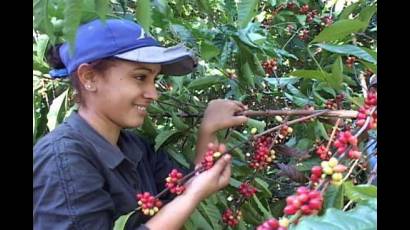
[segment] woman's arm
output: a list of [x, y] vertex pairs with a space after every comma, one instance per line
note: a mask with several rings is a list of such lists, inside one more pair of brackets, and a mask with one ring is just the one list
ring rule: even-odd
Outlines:
[[210, 195], [222, 188], [228, 185], [231, 174], [231, 156], [228, 154], [218, 160], [212, 168], [192, 178], [186, 185], [186, 190], [182, 195], [178, 196], [169, 203], [160, 209], [158, 213], [145, 224], [150, 230], [165, 229], [176, 230], [181, 228], [199, 203]]

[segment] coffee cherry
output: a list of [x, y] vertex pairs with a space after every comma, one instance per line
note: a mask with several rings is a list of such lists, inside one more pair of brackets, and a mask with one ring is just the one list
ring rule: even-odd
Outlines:
[[239, 210], [235, 213], [229, 208], [227, 209], [226, 209], [222, 215], [222, 219], [224, 223], [229, 225], [230, 227], [234, 227], [238, 224], [241, 217], [241, 212]]
[[279, 226], [279, 221], [274, 218], [270, 219], [266, 221], [260, 225], [258, 226], [256, 230], [277, 230]]
[[252, 187], [249, 183], [250, 182], [245, 182], [240, 185], [239, 190], [240, 194], [242, 194], [245, 198], [249, 198], [253, 196], [257, 191], [256, 188]]
[[162, 206], [162, 202], [158, 199], [157, 200], [154, 196], [147, 192], [143, 192], [145, 193], [140, 193], [136, 195], [138, 202], [137, 202], [140, 207], [143, 214], [152, 216], [160, 210], [158, 209]]
[[185, 189], [186, 188], [182, 185], [177, 184], [178, 180], [181, 180], [179, 179], [183, 178], [183, 174], [179, 172], [178, 171], [177, 169], [173, 169], [166, 179], [166, 187], [170, 189], [169, 190], [170, 192], [178, 195], [182, 194]]

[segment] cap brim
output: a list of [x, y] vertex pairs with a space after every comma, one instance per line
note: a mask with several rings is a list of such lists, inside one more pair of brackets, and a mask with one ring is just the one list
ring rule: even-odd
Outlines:
[[176, 46], [167, 48], [163, 47], [153, 46], [149, 46], [147, 47], [143, 47], [122, 53], [114, 56], [115, 57], [126, 60], [152, 64], [161, 64], [161, 69], [160, 73], [168, 75], [182, 75], [187, 74], [193, 71], [197, 65], [197, 62], [193, 53], [182, 46]]

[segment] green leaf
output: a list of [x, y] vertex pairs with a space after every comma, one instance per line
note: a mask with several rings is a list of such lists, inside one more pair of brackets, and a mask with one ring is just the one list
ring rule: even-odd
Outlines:
[[370, 69], [373, 73], [377, 73], [377, 66], [378, 65], [367, 62], [359, 60], [359, 62], [360, 62], [365, 66]]
[[298, 70], [288, 73], [289, 76], [293, 76], [298, 77], [310, 79], [316, 79], [320, 81], [325, 81], [327, 76], [331, 75], [330, 74], [317, 70]]
[[135, 12], [137, 21], [139, 22], [145, 31], [146, 33], [150, 34], [150, 27], [152, 23], [152, 14], [151, 1], [149, 0], [138, 0], [137, 3], [136, 10]]
[[241, 83], [244, 83], [252, 86], [253, 88], [255, 85], [254, 80], [254, 76], [251, 70], [250, 65], [245, 59], [244, 61], [244, 57], [240, 57], [242, 56], [238, 54], [240, 60], [238, 63], [239, 72], [238, 79]]
[[261, 35], [257, 33], [248, 33], [247, 35], [250, 41], [255, 44], [257, 45], [261, 45], [266, 41], [266, 37]]
[[352, 4], [344, 9], [343, 10], [340, 14], [339, 16], [339, 20], [348, 19], [349, 15], [362, 3], [359, 1], [357, 2], [353, 4]]
[[197, 0], [198, 4], [199, 5], [201, 9], [205, 10], [206, 13], [208, 13], [208, 15], [212, 15], [212, 11], [210, 6], [210, 2], [209, 4], [208, 0]]
[[207, 76], [205, 77], [201, 77], [194, 80], [190, 82], [190, 84], [186, 87], [189, 89], [206, 89], [214, 85], [218, 84], [222, 84], [224, 79], [218, 76]]
[[181, 131], [183, 130], [187, 130], [189, 127], [189, 125], [185, 124], [181, 118], [179, 117], [174, 113], [172, 113], [172, 120], [174, 125], [176, 129]]
[[240, 28], [243, 28], [247, 26], [247, 25], [256, 14], [257, 12], [257, 6], [259, 1], [257, 0], [239, 0], [238, 5], [238, 24]]
[[265, 194], [266, 196], [271, 197], [272, 195], [271, 191], [269, 189], [269, 184], [263, 180], [258, 177], [256, 177], [254, 181], [255, 181], [255, 187], [261, 190], [261, 192]]
[[246, 123], [247, 127], [252, 128], [250, 129], [255, 128], [257, 128], [258, 132], [258, 133], [263, 131], [265, 129], [266, 125], [265, 121], [260, 121], [255, 119], [249, 118]]
[[71, 54], [73, 54], [75, 45], [75, 39], [77, 28], [79, 27], [81, 20], [82, 16], [83, 2], [82, 0], [66, 0], [66, 6], [64, 10], [63, 32], [66, 39], [69, 42], [70, 46], [70, 50]]
[[226, 41], [228, 42], [225, 42], [222, 52], [220, 56], [219, 64], [223, 67], [226, 64], [232, 53], [232, 49], [231, 46], [232, 42], [230, 41]]
[[257, 196], [253, 195], [255, 196], [252, 196], [252, 200], [257, 204], [257, 206], [261, 212], [262, 212], [265, 219], [268, 219], [272, 217], [270, 213], [263, 205]]
[[178, 24], [171, 24], [170, 27], [171, 32], [183, 41], [187, 43], [193, 44], [195, 41], [195, 40], [190, 30], [188, 30], [185, 26]]
[[215, 221], [218, 220], [220, 218], [221, 214], [219, 210], [215, 205], [208, 201], [206, 205], [205, 202], [201, 202], [199, 208], [202, 212], [200, 213], [203, 213], [205, 218], [207, 218], [208, 222], [212, 224], [212, 229], [218, 230], [216, 229], [222, 229], [222, 226]]
[[335, 61], [333, 65], [332, 66], [332, 73], [327, 79], [328, 82], [331, 87], [337, 90], [338, 90], [341, 88], [343, 80], [343, 63], [341, 57], [339, 56]]
[[150, 117], [145, 117], [143, 125], [141, 127], [144, 132], [150, 137], [153, 138], [157, 136], [156, 128]]
[[344, 204], [344, 187], [342, 186], [329, 185], [329, 186], [324, 195], [324, 207], [323, 209], [333, 208], [342, 209]]
[[365, 23], [367, 25], [368, 25], [372, 17], [375, 13], [377, 10], [377, 5], [374, 4], [370, 6], [366, 6], [359, 14], [359, 19]]
[[341, 54], [349, 55], [353, 55], [359, 58], [372, 63], [376, 64], [377, 62], [375, 58], [362, 48], [352, 45], [340, 45], [322, 44], [317, 44], [315, 45], [331, 52]]
[[67, 97], [68, 91], [68, 89], [64, 91], [64, 92], [54, 99], [50, 107], [47, 117], [48, 123], [47, 121], [47, 126], [49, 129], [49, 131], [52, 131], [62, 120], [64, 114], [63, 113], [65, 110], [65, 102]]
[[329, 139], [329, 137], [323, 124], [323, 123], [317, 120], [316, 119], [315, 126], [315, 135], [319, 137], [322, 137], [327, 140]]
[[281, 77], [279, 78], [264, 78], [264, 80], [268, 82], [270, 84], [276, 87], [278, 87], [279, 85], [280, 88], [285, 87], [289, 84], [293, 85], [294, 84], [298, 82], [299, 82], [300, 78], [294, 77]]
[[198, 209], [199, 208], [195, 209], [193, 213], [191, 214], [190, 219], [195, 227], [194, 229], [198, 229], [211, 230], [212, 228], [212, 227], [198, 210]]
[[49, 41], [49, 37], [47, 35], [43, 34], [38, 37], [37, 44], [37, 58], [40, 63], [44, 63], [44, 56], [47, 46], [47, 45]]
[[331, 25], [332, 26], [327, 27], [313, 39], [312, 43], [315, 42], [333, 41], [340, 40], [344, 38], [349, 34], [357, 32], [363, 28], [367, 26], [366, 25], [365, 23], [359, 20], [351, 20], [348, 19], [344, 20], [340, 20]]
[[239, 188], [242, 182], [237, 180], [232, 177], [231, 176], [229, 183], [230, 185], [236, 188]]
[[218, 55], [219, 55], [220, 52], [219, 49], [212, 44], [207, 42], [202, 42], [201, 45], [201, 55], [204, 60], [209, 60], [214, 57]]
[[354, 186], [352, 182], [350, 181], [344, 183], [344, 186], [346, 191], [346, 195], [349, 199], [353, 201], [368, 200], [373, 198], [377, 198], [377, 187], [373, 185], [364, 185], [366, 184], [358, 185]]
[[120, 216], [116, 221], [115, 221], [113, 230], [125, 230], [125, 227], [127, 222], [129, 218], [135, 211], [133, 211], [125, 215]]
[[189, 162], [186, 160], [182, 153], [180, 153], [176, 151], [172, 148], [168, 149], [167, 150], [167, 151], [172, 158], [174, 159], [180, 164], [187, 168], [191, 167], [190, 166]]
[[34, 28], [40, 30], [50, 36], [51, 35], [53, 34], [53, 28], [48, 16], [48, 0], [34, 0], [33, 3], [33, 15], [34, 19], [33, 24], [34, 24]]
[[155, 139], [155, 149], [156, 151], [170, 138], [174, 135], [180, 132], [181, 131], [175, 130], [167, 130], [159, 133]]
[[95, 4], [95, 9], [98, 16], [104, 20], [106, 17], [107, 12], [108, 14], [109, 4], [109, 0], [94, 0]]
[[296, 146], [296, 148], [300, 149], [301, 150], [306, 150], [310, 148], [312, 146], [313, 142], [313, 141], [307, 138], [304, 138], [300, 139]]
[[[298, 60], [298, 57], [290, 53], [285, 50], [276, 48], [273, 48], [274, 52], [278, 54], [279, 56], [283, 56], [291, 58], [295, 59], [293, 60]], [[270, 49], [272, 48], [270, 47], [269, 47]]]
[[321, 161], [319, 158], [311, 158], [307, 160], [305, 160], [303, 161], [297, 164], [296, 163], [296, 168], [298, 171], [302, 171], [302, 172], [306, 171], [310, 173], [312, 167], [320, 165]]
[[306, 24], [306, 20], [307, 16], [305, 15], [296, 15], [296, 17], [301, 25], [304, 26]]
[[291, 225], [290, 230], [343, 230], [347, 229], [362, 230], [366, 230], [377, 229], [377, 209], [373, 209], [371, 206], [360, 204], [355, 208], [346, 212], [333, 208], [327, 209], [324, 215], [319, 217], [317, 216], [311, 216], [302, 218], [300, 222], [296, 225]]

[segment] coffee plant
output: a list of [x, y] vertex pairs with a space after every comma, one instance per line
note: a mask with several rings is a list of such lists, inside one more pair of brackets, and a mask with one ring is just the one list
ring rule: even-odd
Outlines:
[[202, 202], [184, 225], [184, 229], [256, 229], [260, 230], [287, 229], [376, 229], [377, 219], [377, 89], [373, 82], [377, 74], [377, 1], [373, 0], [288, 0], [153, 0], [33, 0], [33, 143], [60, 124], [76, 107], [73, 92], [67, 79], [52, 79], [48, 73], [50, 69], [45, 60], [45, 53], [50, 45], [66, 41], [73, 43], [77, 27], [82, 23], [95, 18], [124, 18], [137, 21], [153, 36], [166, 46], [181, 43], [195, 51], [200, 59], [196, 72], [180, 77], [160, 77], [156, 84], [161, 97], [148, 108], [149, 115], [141, 127], [133, 131], [153, 141], [156, 150], [164, 148], [176, 162], [185, 167], [192, 166], [195, 156], [196, 133], [206, 105], [210, 100], [220, 98], [239, 100], [250, 107], [244, 114], [250, 117], [248, 123], [238, 128], [218, 132], [219, 146], [210, 145], [200, 167], [186, 176], [174, 169], [165, 182], [167, 189], [157, 194], [142, 193], [135, 195], [140, 204], [136, 210], [117, 219], [115, 229], [122, 229], [129, 216], [135, 211], [152, 217], [164, 205], [160, 197], [166, 193], [183, 194], [185, 182], [196, 174], [208, 169], [226, 152], [233, 155], [232, 177], [229, 186]]

